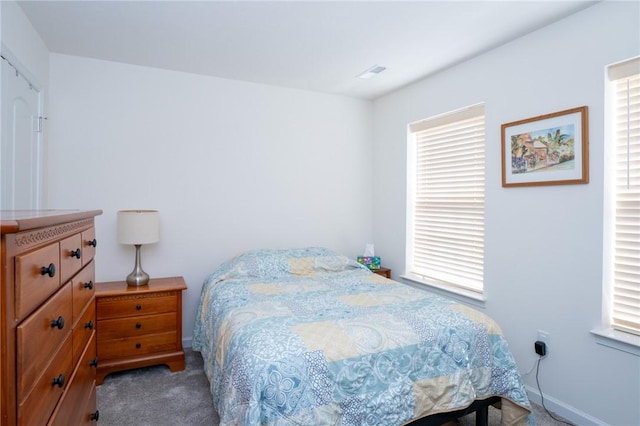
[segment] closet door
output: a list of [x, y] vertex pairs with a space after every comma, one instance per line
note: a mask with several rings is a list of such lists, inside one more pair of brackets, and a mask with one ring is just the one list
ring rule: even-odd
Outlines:
[[42, 208], [43, 162], [42, 142], [41, 93], [16, 67], [3, 57], [1, 61], [2, 65], [1, 116], [2, 122], [0, 128], [2, 132], [1, 138], [0, 167], [1, 171], [0, 206], [1, 210], [36, 209]]

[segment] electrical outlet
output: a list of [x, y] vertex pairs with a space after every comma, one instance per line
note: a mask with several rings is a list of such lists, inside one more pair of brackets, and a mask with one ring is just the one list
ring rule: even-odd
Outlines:
[[549, 341], [550, 333], [542, 330], [538, 330], [537, 335], [537, 340], [540, 341], [544, 342], [547, 346], [549, 345]]
[[536, 346], [536, 352], [540, 355], [545, 356], [548, 354], [549, 348], [550, 333], [542, 330], [538, 330], [537, 335], [537, 342], [541, 342], [544, 343], [544, 350], [543, 348], [544, 353], [541, 354], [538, 349], [538, 346]]

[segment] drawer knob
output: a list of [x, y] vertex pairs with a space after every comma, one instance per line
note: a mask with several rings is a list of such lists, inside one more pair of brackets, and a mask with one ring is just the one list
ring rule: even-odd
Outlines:
[[56, 320], [52, 320], [51, 323], [51, 328], [54, 328], [63, 329], [65, 321], [63, 317], [61, 316], [59, 316]]
[[138, 306], [137, 304], [135, 308], [136, 310], [140, 310], [142, 309], [142, 305], [138, 304]]
[[84, 288], [88, 288], [89, 290], [93, 290], [94, 286], [93, 282], [91, 281], [87, 282], [84, 283]]
[[50, 277], [54, 277], [55, 275], [56, 269], [54, 264], [52, 263], [47, 267], [43, 266], [41, 269], [41, 275], [47, 275]]
[[96, 246], [97, 248], [97, 240], [94, 238], [93, 240], [87, 241], [87, 245], [95, 248]]
[[78, 248], [75, 250], [71, 250], [70, 256], [73, 258], [73, 257], [77, 257], [75, 258], [79, 259], [81, 258], [81, 250], [82, 249]]
[[142, 324], [138, 322], [139, 323], [136, 323], [135, 327], [137, 328], [135, 329], [140, 329], [142, 326]]
[[91, 321], [85, 323], [84, 326], [84, 328], [93, 329], [93, 327], [94, 325], [92, 320], [89, 320]]
[[57, 378], [53, 378], [52, 381], [52, 386], [56, 386], [56, 385], [61, 388], [64, 386], [65, 379], [64, 374], [60, 374]]
[[90, 420], [93, 421], [98, 421], [99, 419], [99, 410], [96, 410], [96, 411], [90, 414]]
[[92, 367], [97, 367], [98, 365], [98, 359], [97, 357], [93, 359], [89, 362], [89, 365]]
[[141, 344], [140, 343], [136, 343], [136, 345], [135, 345], [137, 349], [141, 348]]

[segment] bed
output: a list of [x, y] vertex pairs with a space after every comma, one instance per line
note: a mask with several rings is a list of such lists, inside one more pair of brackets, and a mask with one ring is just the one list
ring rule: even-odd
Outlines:
[[254, 250], [236, 257], [217, 268], [203, 283], [194, 331], [193, 349], [201, 353], [215, 408], [223, 425], [405, 425], [421, 419], [435, 425], [447, 421], [449, 412], [459, 416], [474, 408], [495, 404], [501, 408], [501, 425], [535, 425], [535, 420], [517, 367], [499, 327], [491, 318], [466, 306], [375, 274], [353, 260], [322, 247], [289, 250]]

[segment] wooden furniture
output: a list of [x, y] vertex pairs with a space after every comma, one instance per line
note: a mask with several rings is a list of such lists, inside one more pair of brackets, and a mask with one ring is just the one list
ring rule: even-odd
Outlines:
[[97, 349], [100, 362], [97, 371], [96, 381], [98, 385], [102, 384], [106, 375], [118, 371], [159, 364], [167, 364], [171, 371], [183, 370], [185, 366], [184, 352], [182, 346], [182, 291], [187, 288], [183, 277], [151, 279], [147, 285], [135, 287], [127, 285], [125, 281], [98, 283], [96, 287], [97, 337]]
[[372, 272], [385, 277], [389, 279], [391, 279], [391, 269], [382, 267], [376, 270], [372, 270]]
[[0, 326], [0, 424], [5, 425], [88, 425], [99, 419], [95, 392], [96, 350], [94, 287], [95, 275], [94, 258], [96, 246], [94, 219], [101, 211], [47, 211], [0, 211], [0, 223], [2, 255], [1, 259]]

